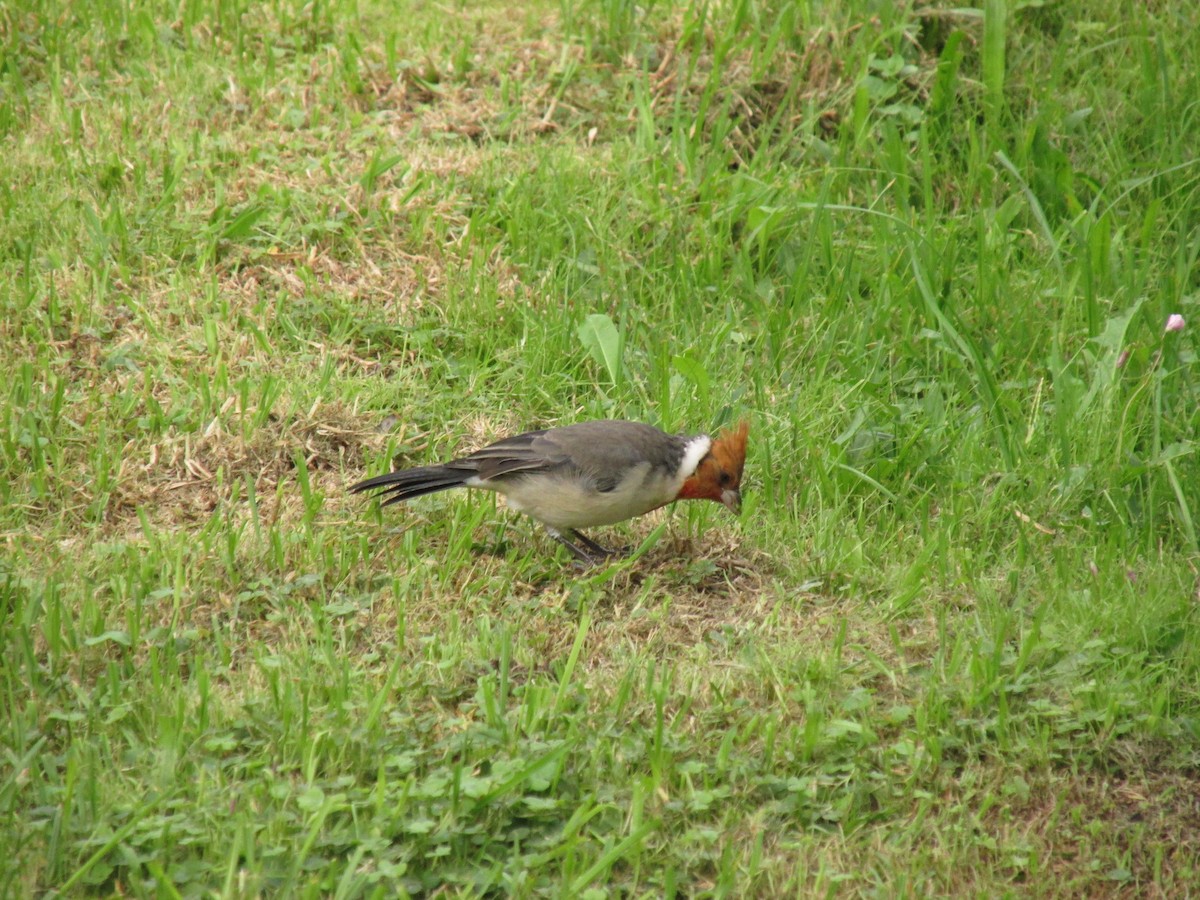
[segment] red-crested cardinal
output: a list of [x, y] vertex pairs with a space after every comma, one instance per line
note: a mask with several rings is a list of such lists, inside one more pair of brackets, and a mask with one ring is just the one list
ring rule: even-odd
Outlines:
[[448, 463], [391, 472], [353, 485], [350, 492], [377, 490], [385, 505], [456, 487], [480, 488], [504, 494], [510, 507], [537, 520], [580, 561], [591, 562], [614, 554], [580, 533], [579, 528], [608, 525], [644, 514], [678, 499], [705, 499], [720, 502], [736, 514], [740, 511], [741, 487], [749, 425], [745, 421], [711, 439], [708, 435], [682, 436], [668, 434], [650, 425], [626, 421], [591, 421], [512, 436]]

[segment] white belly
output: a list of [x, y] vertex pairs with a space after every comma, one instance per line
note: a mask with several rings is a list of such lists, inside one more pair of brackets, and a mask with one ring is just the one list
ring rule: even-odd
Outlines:
[[510, 507], [559, 530], [608, 525], [644, 514], [669, 502], [677, 496], [683, 480], [651, 474], [649, 462], [631, 469], [613, 491], [597, 492], [578, 479], [540, 475], [508, 479], [503, 484], [479, 483], [471, 486], [486, 487], [504, 494]]

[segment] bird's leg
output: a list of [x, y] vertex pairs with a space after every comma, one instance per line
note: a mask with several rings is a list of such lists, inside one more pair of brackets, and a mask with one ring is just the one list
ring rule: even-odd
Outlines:
[[596, 564], [620, 553], [607, 549], [588, 538], [576, 529], [570, 529], [567, 533], [570, 537], [556, 529], [547, 527], [547, 531], [551, 537], [567, 548], [579, 563]]
[[[562, 533], [555, 529], [547, 527], [547, 533], [555, 540], [564, 546], [575, 558], [579, 563], [592, 564], [598, 561], [586, 548], [574, 543]], [[579, 538], [578, 532], [572, 530], [572, 534]]]
[[606, 548], [592, 540], [576, 529], [572, 529], [570, 532], [581, 545], [588, 550], [591, 555], [601, 558], [609, 558], [625, 554], [625, 549], [612, 549]]

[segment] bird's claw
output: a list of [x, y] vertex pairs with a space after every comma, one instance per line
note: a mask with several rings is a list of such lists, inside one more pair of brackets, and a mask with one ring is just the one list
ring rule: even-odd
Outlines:
[[588, 568], [628, 554], [629, 548], [625, 547], [614, 549], [606, 548], [587, 537], [577, 530], [573, 529], [569, 533], [570, 537], [558, 532], [551, 532], [552, 537], [568, 549], [575, 558], [575, 565], [580, 568]]

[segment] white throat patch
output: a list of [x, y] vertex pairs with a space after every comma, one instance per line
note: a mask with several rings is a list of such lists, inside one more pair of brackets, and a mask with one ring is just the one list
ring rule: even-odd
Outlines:
[[680, 465], [679, 476], [684, 479], [692, 476], [701, 462], [711, 449], [712, 439], [706, 435], [698, 435], [690, 440], [685, 446], [683, 458]]

